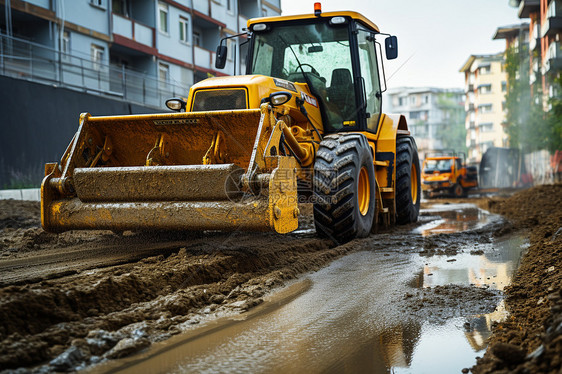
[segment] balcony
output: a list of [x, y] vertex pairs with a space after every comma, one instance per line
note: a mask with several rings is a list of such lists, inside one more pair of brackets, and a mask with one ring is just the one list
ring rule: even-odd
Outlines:
[[540, 0], [522, 0], [519, 5], [519, 7], [518, 14], [519, 18], [529, 18], [531, 13], [540, 11]]
[[239, 0], [239, 13], [245, 17], [250, 18], [262, 17], [261, 11], [261, 8], [258, 0]]
[[280, 0], [264, 0], [268, 5], [272, 5], [272, 6], [280, 9], [281, 7]]
[[534, 51], [537, 47], [540, 47], [539, 39], [540, 37], [540, 27], [539, 23], [535, 23], [532, 31], [530, 36], [529, 37], [529, 49], [530, 51]]
[[212, 65], [213, 57], [212, 59], [213, 52], [210, 51], [205, 49], [198, 46], [194, 46], [194, 64], [199, 67], [206, 69], [212, 69]]
[[544, 68], [545, 72], [558, 72], [562, 67], [562, 48], [561, 42], [554, 42], [549, 45], [545, 58]]
[[54, 85], [73, 90], [152, 107], [156, 109], [161, 109], [165, 99], [187, 92], [188, 87], [161, 80], [154, 76], [142, 73], [126, 67], [94, 61], [74, 55], [66, 54], [48, 47], [17, 38], [0, 35], [0, 74], [19, 79], [23, 79], [43, 84]]
[[[130, 48], [144, 50], [143, 46], [151, 49], [155, 49], [155, 29], [144, 25], [133, 20], [114, 13], [112, 14], [113, 26], [113, 34], [116, 36], [120, 36], [129, 40], [121, 40], [117, 37], [115, 41], [119, 44], [124, 44]], [[139, 46], [134, 45], [139, 43]]]
[[562, 30], [562, 0], [552, 0], [547, 10], [547, 14], [546, 19], [543, 24], [541, 30], [541, 37], [544, 37], [548, 35], [553, 35]]
[[466, 89], [466, 91], [467, 93], [475, 91], [474, 90], [474, 86], [473, 84], [469, 84]]
[[210, 11], [209, 5], [209, 1], [207, 0], [193, 0], [193, 9], [198, 12], [199, 12], [204, 15], [209, 16], [209, 9]]

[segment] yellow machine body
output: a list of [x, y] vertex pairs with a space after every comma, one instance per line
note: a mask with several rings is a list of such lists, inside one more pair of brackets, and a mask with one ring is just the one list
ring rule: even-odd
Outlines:
[[[186, 112], [96, 117], [84, 112], [80, 117], [78, 130], [58, 163], [47, 164], [41, 188], [41, 213], [43, 229], [52, 232], [81, 229], [138, 230], [271, 230], [284, 234], [298, 227], [298, 202], [297, 179], [310, 182], [312, 165], [324, 130], [320, 108], [304, 100], [308, 118], [302, 113], [296, 100], [303, 98], [315, 100], [306, 83], [291, 82], [261, 75], [244, 75], [207, 79], [192, 86], [186, 99]], [[361, 132], [368, 140], [374, 155], [379, 211], [394, 215], [396, 138], [398, 134], [409, 134], [404, 117], [381, 114], [377, 133]], [[261, 100], [276, 92], [289, 91], [292, 95], [289, 101], [281, 105], [271, 105]], [[329, 14], [354, 17], [376, 31], [376, 26], [356, 12], [338, 12]], [[228, 101], [237, 108], [228, 110], [202, 110]], [[275, 17], [281, 21], [314, 16]], [[271, 17], [248, 21], [248, 26], [261, 20], [271, 21]], [[282, 142], [290, 149], [283, 149]]]

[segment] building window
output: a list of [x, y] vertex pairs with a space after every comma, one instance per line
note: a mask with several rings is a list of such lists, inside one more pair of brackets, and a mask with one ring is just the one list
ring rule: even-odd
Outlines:
[[117, 14], [128, 18], [130, 17], [129, 6], [129, 0], [112, 0], [112, 12]]
[[502, 91], [502, 92], [506, 92], [507, 90], [507, 83], [508, 82], [504, 81], [501, 83]]
[[481, 113], [491, 113], [493, 108], [492, 104], [482, 104], [484, 105], [479, 105], [478, 108]]
[[424, 102], [425, 104], [429, 103], [429, 95], [425, 95], [424, 98]]
[[481, 152], [484, 153], [490, 148], [494, 146], [494, 145], [493, 141], [486, 141], [488, 142], [484, 142], [480, 143]]
[[483, 66], [479, 67], [479, 73], [482, 74], [490, 74], [491, 72], [491, 66], [489, 65], [485, 65], [487, 66]]
[[410, 99], [410, 104], [413, 105], [414, 105], [416, 101], [415, 96], [411, 96]]
[[98, 7], [105, 8], [104, 5], [104, 0], [90, 0], [90, 4], [95, 6]]
[[399, 106], [403, 106], [405, 104], [404, 101], [405, 101], [404, 98], [400, 97], [398, 100]]
[[492, 132], [493, 130], [493, 123], [489, 122], [490, 123], [483, 123], [479, 124], [479, 130], [482, 132]]
[[267, 9], [266, 8], [262, 8], [262, 17], [267, 17], [268, 15]]
[[100, 70], [103, 59], [104, 49], [103, 47], [93, 44], [91, 46], [91, 54], [92, 68], [95, 70]]
[[168, 34], [168, 6], [165, 4], [161, 2], [158, 3], [159, 7], [159, 30], [164, 33]]
[[159, 81], [159, 86], [161, 90], [165, 90], [167, 88], [169, 80], [169, 66], [165, 64], [161, 63], [159, 63], [158, 73]]
[[194, 45], [199, 46], [201, 46], [201, 37], [199, 32], [198, 31], [194, 31], [193, 34], [193, 41]]
[[492, 89], [491, 84], [486, 84], [479, 86], [479, 93], [482, 94], [487, 94], [492, 93]]
[[181, 42], [187, 43], [189, 42], [188, 37], [188, 29], [189, 31], [188, 25], [188, 21], [185, 17], [180, 17], [179, 20], [179, 33], [180, 37], [179, 38]]
[[226, 0], [226, 7], [228, 12], [231, 13], [232, 11], [232, 0]]

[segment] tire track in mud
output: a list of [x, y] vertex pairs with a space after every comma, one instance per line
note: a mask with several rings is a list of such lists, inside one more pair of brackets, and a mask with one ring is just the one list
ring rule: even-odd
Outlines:
[[[304, 272], [320, 268], [333, 259], [353, 250], [353, 246], [338, 246], [327, 240], [270, 234], [209, 234], [201, 239], [154, 243], [142, 243], [122, 245], [100, 246], [99, 242], [82, 244], [78, 250], [59, 249], [49, 254], [25, 254], [23, 258], [0, 261], [3, 282], [17, 281], [23, 284], [5, 286], [0, 291], [0, 367], [7, 368], [27, 367], [46, 362], [66, 350], [79, 350], [85, 356], [110, 354], [105, 357], [119, 357], [124, 351], [110, 351], [119, 341], [130, 339], [133, 333], [143, 335], [134, 343], [142, 346], [178, 333], [199, 321], [202, 308], [206, 307], [216, 313], [225, 313], [246, 310], [259, 303], [265, 293]], [[31, 269], [22, 268], [27, 273], [11, 280], [3, 277], [19, 270], [9, 268], [13, 265], [21, 266], [32, 259]], [[68, 265], [75, 274], [67, 276], [55, 269], [58, 263]], [[36, 282], [47, 273], [60, 278]], [[112, 335], [109, 341], [98, 337], [105, 333]], [[129, 326], [140, 323], [142, 332]], [[112, 265], [115, 261], [127, 261], [123, 264]], [[66, 363], [55, 370], [65, 370]], [[155, 253], [159, 255], [147, 257], [147, 253]]]
[[119, 265], [137, 261], [148, 256], [160, 254], [168, 255], [183, 243], [178, 241], [170, 243], [154, 243], [136, 244], [133, 251], [123, 245], [111, 245], [89, 248], [82, 245], [48, 253], [20, 258], [7, 260], [0, 262], [0, 287], [30, 283], [59, 278], [91, 269]]

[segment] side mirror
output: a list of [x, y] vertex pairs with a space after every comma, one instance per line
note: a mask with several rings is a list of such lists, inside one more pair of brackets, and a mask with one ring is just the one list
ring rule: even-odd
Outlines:
[[385, 44], [386, 58], [389, 60], [396, 59], [398, 55], [397, 37], [395, 36], [390, 36], [385, 39]]
[[227, 46], [222, 44], [217, 47], [216, 54], [215, 68], [219, 69], [223, 69], [225, 67], [227, 55]]

